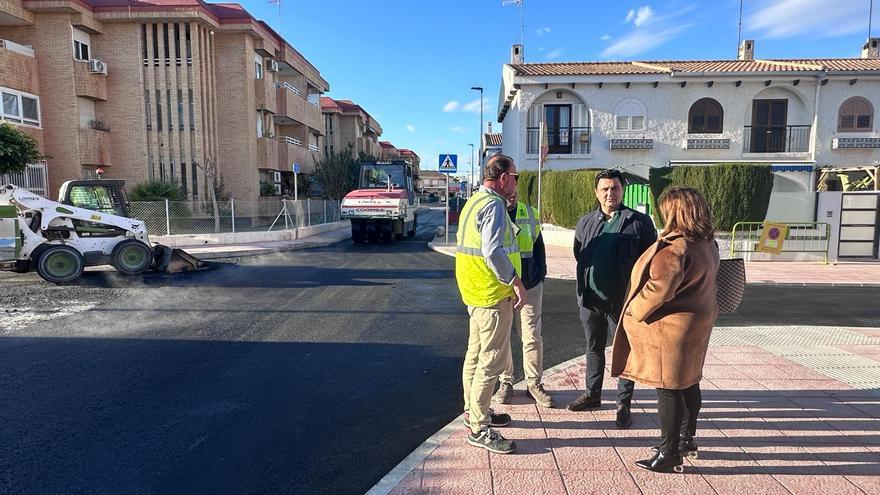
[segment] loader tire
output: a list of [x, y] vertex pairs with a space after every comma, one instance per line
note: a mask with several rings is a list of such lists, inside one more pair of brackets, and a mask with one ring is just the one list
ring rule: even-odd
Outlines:
[[84, 261], [82, 255], [75, 249], [65, 245], [51, 245], [40, 251], [38, 259], [36, 263], [37, 272], [44, 280], [58, 284], [69, 283], [76, 279], [81, 275], [84, 268]]
[[121, 242], [115, 246], [112, 252], [112, 264], [117, 271], [125, 275], [137, 275], [142, 273], [151, 267], [153, 263], [153, 252], [151, 248], [142, 242], [132, 239], [128, 239]]

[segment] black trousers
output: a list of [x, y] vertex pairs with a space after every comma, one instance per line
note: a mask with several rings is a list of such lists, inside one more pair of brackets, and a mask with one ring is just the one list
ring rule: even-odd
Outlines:
[[[599, 311], [595, 311], [580, 307], [580, 319], [583, 326], [586, 339], [586, 389], [591, 398], [601, 398], [604, 373], [606, 361], [605, 356], [605, 349], [609, 342], [617, 325], [617, 315], [612, 315]], [[630, 408], [635, 382], [621, 377], [618, 382], [617, 403]]]
[[658, 410], [660, 422], [661, 436], [660, 451], [666, 454], [677, 454], [679, 450], [679, 443], [680, 437], [691, 438], [695, 435], [696, 429], [697, 417], [701, 407], [701, 391], [698, 383], [686, 389], [680, 390], [656, 389], [658, 400]]

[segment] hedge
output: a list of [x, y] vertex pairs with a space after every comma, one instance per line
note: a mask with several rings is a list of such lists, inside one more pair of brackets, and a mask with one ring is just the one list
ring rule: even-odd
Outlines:
[[[728, 231], [738, 221], [763, 221], [766, 215], [773, 183], [773, 176], [769, 165], [736, 163], [721, 163], [708, 166], [689, 166], [654, 168], [650, 169], [649, 180], [653, 204], [657, 204], [657, 199], [667, 188], [677, 185], [687, 185], [699, 190], [706, 196], [712, 210], [716, 230]], [[542, 221], [566, 228], [574, 228], [582, 215], [597, 208], [598, 204], [594, 193], [596, 176], [600, 169], [581, 169], [565, 171], [544, 171], [542, 179]], [[520, 171], [518, 186], [519, 200], [531, 205], [537, 205], [537, 171]], [[663, 225], [655, 207], [654, 214], [657, 225]]]
[[[687, 166], [652, 168], [649, 173], [649, 183], [654, 204], [659, 204], [657, 200], [666, 189], [673, 186], [688, 186], [696, 188], [705, 196], [711, 208], [715, 229], [722, 231], [730, 231], [735, 223], [743, 221], [763, 221], [766, 216], [773, 184], [773, 176], [770, 165], [741, 163], [720, 163], [712, 166]], [[654, 210], [656, 225], [662, 225], [659, 209]]]

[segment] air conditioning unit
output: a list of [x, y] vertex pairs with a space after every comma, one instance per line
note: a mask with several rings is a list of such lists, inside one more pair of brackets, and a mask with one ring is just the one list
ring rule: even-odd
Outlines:
[[279, 171], [274, 171], [273, 176], [273, 182], [280, 183], [281, 181], [281, 172]]
[[91, 73], [107, 75], [107, 64], [99, 59], [91, 59], [89, 62], [89, 70]]
[[275, 191], [275, 195], [281, 195], [282, 191], [281, 184], [274, 184]]
[[267, 68], [269, 72], [278, 72], [279, 68], [277, 61], [272, 59], [268, 59], [267, 62]]

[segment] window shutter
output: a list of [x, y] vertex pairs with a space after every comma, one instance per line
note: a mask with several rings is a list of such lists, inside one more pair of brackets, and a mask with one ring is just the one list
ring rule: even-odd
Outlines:
[[632, 117], [632, 130], [643, 130], [645, 127], [645, 117], [641, 115], [637, 115]]
[[871, 129], [871, 115], [867, 114], [868, 115], [858, 115], [856, 119], [856, 128], [861, 129]]
[[629, 117], [624, 115], [616, 116], [615, 130], [620, 131], [624, 131], [629, 129]]
[[839, 129], [853, 129], [855, 121], [855, 116], [851, 114], [849, 115], [841, 115], [840, 120]]
[[586, 112], [586, 105], [582, 104], [572, 104], [572, 112], [573, 118], [572, 123], [572, 127], [588, 127]]

